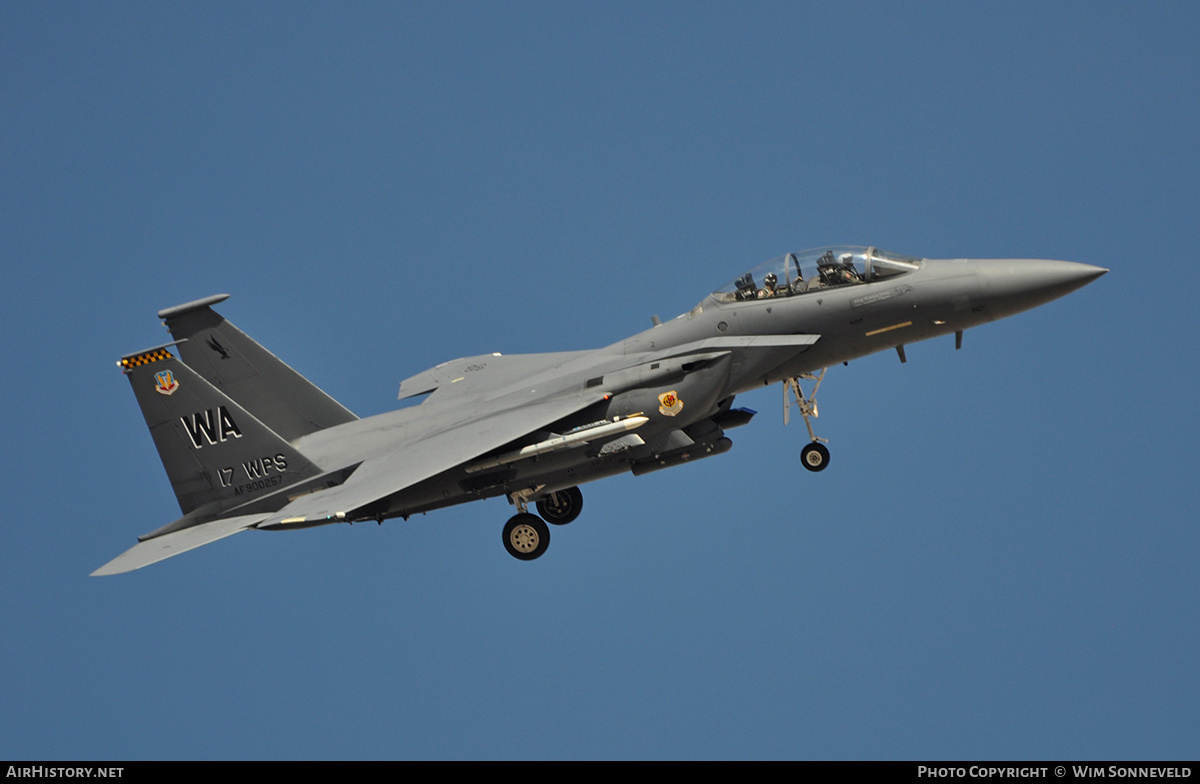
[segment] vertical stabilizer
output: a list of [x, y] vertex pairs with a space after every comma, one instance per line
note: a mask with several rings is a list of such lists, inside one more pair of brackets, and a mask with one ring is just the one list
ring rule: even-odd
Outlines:
[[228, 295], [218, 295], [159, 311], [158, 316], [163, 319], [179, 345], [180, 358], [199, 375], [237, 402], [285, 440], [291, 441], [312, 432], [358, 419], [354, 414], [213, 310], [211, 306], [226, 299]]
[[319, 475], [322, 471], [272, 429], [177, 359], [165, 346], [125, 356], [118, 363], [129, 380], [184, 515], [211, 503], [213, 510], [228, 509], [304, 479]]

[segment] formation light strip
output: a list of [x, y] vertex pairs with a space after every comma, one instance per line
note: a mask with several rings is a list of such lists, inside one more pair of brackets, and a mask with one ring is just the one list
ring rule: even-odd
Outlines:
[[872, 331], [866, 332], [865, 335], [869, 337], [894, 330], [910, 326], [914, 323], [910, 320], [905, 322], [896, 324]]

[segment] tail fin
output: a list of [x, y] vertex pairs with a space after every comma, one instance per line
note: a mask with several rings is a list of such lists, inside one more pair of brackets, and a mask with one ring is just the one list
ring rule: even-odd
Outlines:
[[128, 377], [182, 511], [186, 515], [202, 506], [211, 505], [214, 511], [240, 505], [272, 490], [321, 474], [321, 470], [282, 437], [168, 351], [172, 344], [125, 356], [118, 363]]
[[163, 310], [158, 313], [179, 345], [180, 358], [199, 375], [237, 402], [285, 440], [290, 441], [315, 431], [358, 419], [355, 415], [210, 308], [229, 295], [217, 295]]

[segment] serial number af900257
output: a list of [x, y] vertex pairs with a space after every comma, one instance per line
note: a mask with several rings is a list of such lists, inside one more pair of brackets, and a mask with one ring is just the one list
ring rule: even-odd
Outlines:
[[253, 492], [280, 485], [282, 481], [283, 474], [275, 474], [277, 475], [236, 486], [234, 489], [235, 496]]

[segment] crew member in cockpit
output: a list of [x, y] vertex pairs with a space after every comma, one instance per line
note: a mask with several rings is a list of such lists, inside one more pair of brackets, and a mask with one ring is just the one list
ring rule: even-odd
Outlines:
[[844, 255], [840, 260], [835, 261], [832, 252], [828, 251], [821, 257], [818, 267], [822, 284], [829, 286], [836, 286], [862, 282], [849, 258], [849, 254]]
[[841, 282], [837, 273], [838, 268], [836, 263], [821, 264], [818, 269], [820, 280], [823, 285], [830, 286], [839, 285]]
[[853, 264], [853, 256], [849, 253], [844, 253], [840, 258], [841, 265], [840, 268], [840, 275], [843, 283], [859, 283], [863, 282]]
[[846, 266], [839, 266], [834, 269], [833, 274], [835, 276], [837, 285], [851, 284], [860, 282], [857, 272], [852, 267]]
[[777, 276], [772, 272], [765, 275], [764, 280], [764, 288], [758, 292], [758, 298], [768, 298], [777, 296]]

